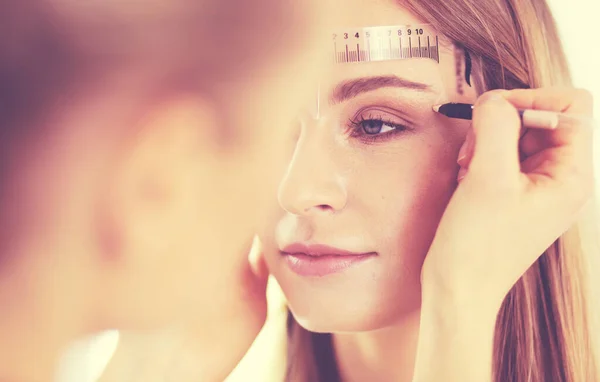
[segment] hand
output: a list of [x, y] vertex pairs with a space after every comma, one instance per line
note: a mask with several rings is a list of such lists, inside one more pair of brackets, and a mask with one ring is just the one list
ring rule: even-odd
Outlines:
[[[583, 122], [592, 117], [592, 97], [586, 91], [571, 89], [537, 89], [531, 90], [496, 91], [485, 94], [477, 102], [474, 110], [473, 127], [461, 151], [459, 179], [460, 183], [444, 213], [422, 270], [423, 288], [431, 284], [441, 285], [443, 289], [471, 300], [491, 302], [499, 309], [501, 302], [515, 283], [549, 246], [575, 222], [581, 210], [593, 194], [593, 148], [591, 123]], [[546, 110], [581, 116], [581, 123], [558, 129], [528, 129], [522, 135], [517, 108]]]
[[537, 89], [489, 92], [479, 99], [474, 110], [473, 127], [459, 155], [459, 184], [443, 215], [422, 269], [422, 299], [420, 329], [413, 382], [452, 381], [491, 381], [494, 335], [497, 314], [505, 297], [516, 282], [549, 246], [575, 222], [580, 211], [593, 193], [592, 128], [583, 123], [553, 130], [521, 130], [517, 109], [537, 109], [567, 113], [589, 118], [592, 113], [592, 99], [585, 91], [566, 89]]
[[[267, 315], [266, 289], [269, 273], [263, 255], [260, 241], [255, 237], [248, 260], [239, 263], [239, 272], [221, 276], [230, 281], [230, 293], [223, 293], [207, 290], [200, 292], [214, 297], [213, 303], [206, 306], [198, 306], [198, 318], [191, 317], [192, 321], [188, 325], [183, 327], [182, 334], [185, 338], [191, 356], [187, 356], [189, 362], [181, 361], [183, 371], [188, 370], [189, 375], [194, 378], [171, 377], [172, 381], [194, 381], [221, 382], [230, 374], [247, 352], [265, 323]], [[202, 317], [209, 317], [213, 319], [205, 322]], [[212, 312], [207, 315], [202, 312]], [[187, 348], [183, 347], [182, 352]]]
[[[221, 382], [230, 374], [246, 353], [264, 324], [266, 317], [266, 287], [268, 272], [261, 253], [260, 244], [255, 241], [249, 263], [247, 256], [242, 255], [228, 259], [229, 264], [222, 265], [230, 271], [219, 274], [230, 287], [220, 291], [201, 289], [197, 292], [199, 297], [204, 303], [198, 305], [194, 315], [179, 323], [162, 330], [144, 332], [122, 331], [118, 348], [99, 382], [141, 381], [150, 382], [177, 381], [182, 382], [192, 381]], [[221, 257], [219, 261], [225, 263], [227, 259]], [[211, 269], [206, 272], [214, 272], [219, 270]]]

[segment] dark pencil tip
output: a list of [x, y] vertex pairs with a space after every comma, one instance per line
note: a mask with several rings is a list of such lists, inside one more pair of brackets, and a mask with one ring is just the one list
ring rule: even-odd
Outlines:
[[447, 103], [443, 104], [434, 106], [434, 111], [444, 115], [451, 118], [468, 119], [472, 119], [472, 105], [463, 103]]

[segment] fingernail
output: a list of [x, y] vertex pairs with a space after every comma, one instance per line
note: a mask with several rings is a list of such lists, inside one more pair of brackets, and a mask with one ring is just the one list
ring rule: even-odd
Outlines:
[[480, 97], [478, 99], [475, 104], [475, 108], [484, 103], [493, 102], [498, 102], [502, 101], [506, 102], [506, 98], [501, 95], [501, 94], [503, 94], [498, 91], [493, 91], [486, 93]]
[[464, 164], [464, 162], [467, 156], [467, 151], [468, 143], [466, 140], [461, 147], [459, 151], [458, 156], [457, 163], [461, 166], [465, 165]]
[[458, 156], [457, 163], [462, 167], [467, 167], [465, 163], [470, 151], [471, 142], [472, 138], [472, 132], [473, 131], [469, 130], [465, 138], [465, 140], [459, 151]]
[[457, 177], [457, 181], [460, 182], [465, 177], [467, 173], [467, 169], [461, 167], [458, 173]]
[[491, 93], [486, 99], [487, 102], [491, 102], [506, 101], [506, 100], [502, 95], [495, 93]]

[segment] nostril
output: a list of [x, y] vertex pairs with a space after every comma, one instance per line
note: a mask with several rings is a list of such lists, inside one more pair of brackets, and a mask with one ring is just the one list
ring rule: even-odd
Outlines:
[[327, 204], [314, 204], [308, 208], [304, 208], [304, 212], [305, 214], [316, 213], [330, 213], [334, 211], [334, 209], [331, 205]]

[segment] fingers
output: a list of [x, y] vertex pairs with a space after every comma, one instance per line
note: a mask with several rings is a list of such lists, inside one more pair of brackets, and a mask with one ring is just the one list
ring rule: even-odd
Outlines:
[[[466, 135], [465, 140], [459, 151], [458, 156], [457, 163], [460, 167], [457, 177], [457, 181], [461, 181], [467, 173], [474, 151], [474, 138], [475, 140], [473, 129], [469, 128]], [[520, 136], [524, 137], [528, 130], [529, 129], [523, 128], [521, 130]], [[532, 146], [532, 150], [536, 150], [538, 146]], [[526, 149], [525, 152], [529, 152]], [[523, 150], [521, 153], [523, 154]]]
[[252, 271], [256, 277], [260, 280], [264, 280], [268, 277], [269, 273], [266, 262], [264, 258], [262, 244], [258, 236], [255, 236], [253, 242], [251, 250], [249, 256], [249, 261]]
[[473, 129], [469, 128], [464, 142], [459, 151], [458, 156], [457, 163], [460, 167], [457, 177], [457, 181], [460, 182], [466, 175], [469, 165], [471, 161], [474, 149], [474, 136]]
[[[591, 116], [593, 109], [593, 99], [588, 91], [569, 88], [544, 88], [542, 89], [521, 89], [508, 91], [504, 90], [490, 92], [481, 97], [479, 103], [482, 104], [486, 102], [485, 98], [493, 94], [500, 95], [509, 101], [515, 108], [551, 111], [585, 117], [582, 121]], [[572, 148], [565, 150], [576, 152], [572, 157], [579, 162], [591, 160], [592, 148], [590, 143], [592, 139], [592, 129], [582, 123], [570, 122], [566, 127], [552, 130], [542, 129], [523, 129], [518, 152], [522, 161], [545, 150], [563, 146]], [[461, 167], [459, 178], [463, 177], [470, 164], [474, 152], [473, 135], [468, 135], [459, 155], [458, 163]]]
[[465, 141], [461, 147], [460, 152], [459, 150], [457, 162], [461, 167], [467, 168], [471, 160], [473, 154], [474, 144], [474, 137], [473, 130], [469, 129], [466, 136]]
[[581, 89], [567, 88], [542, 88], [538, 89], [519, 89], [500, 92], [503, 96], [517, 108], [524, 109], [542, 110], [581, 115], [591, 117], [593, 113], [593, 98], [590, 92]]
[[553, 204], [556, 213], [558, 209], [565, 208], [567, 212], [572, 210], [586, 201], [593, 192], [593, 149], [592, 130], [586, 122], [592, 116], [593, 106], [593, 99], [589, 92], [576, 89], [560, 88], [558, 89], [537, 89], [508, 91], [503, 94], [512, 104], [521, 109], [532, 109], [553, 111], [585, 118], [574, 118], [566, 125], [554, 130], [529, 129], [520, 142], [520, 150], [523, 160], [521, 171], [529, 176], [534, 183], [541, 181], [547, 184], [551, 183], [553, 192], [535, 193], [542, 206]]
[[553, 130], [529, 129], [520, 141], [520, 151], [524, 158], [534, 155], [545, 149], [569, 145], [572, 142], [577, 139], [577, 134], [581, 135], [581, 140], [585, 141], [592, 138], [587, 132], [583, 131], [579, 133], [573, 129], [561, 129]]
[[[532, 129], [524, 129], [520, 141], [519, 146], [520, 160], [522, 163], [521, 171], [527, 173], [536, 167], [531, 163], [542, 163], [535, 159], [535, 162], [527, 161], [531, 157], [539, 155], [545, 150], [552, 148], [559, 147], [566, 139], [565, 132], [550, 133], [546, 130]], [[472, 130], [469, 131], [459, 153], [457, 162], [460, 168], [457, 178], [458, 182], [465, 176], [472, 158], [474, 143]]]
[[[505, 92], [504, 96], [517, 107], [522, 109], [526, 108], [533, 109], [553, 111], [585, 117], [580, 119], [574, 118], [566, 125], [554, 130], [529, 130], [520, 143], [520, 150], [524, 159], [537, 155], [546, 150], [561, 148], [561, 161], [555, 164], [561, 168], [568, 168], [577, 173], [587, 174], [593, 170], [588, 170], [589, 164], [593, 161], [592, 130], [585, 121], [591, 117], [593, 110], [593, 98], [590, 93], [584, 90], [567, 88], [515, 90]], [[552, 170], [544, 167], [544, 171]]]
[[515, 184], [520, 174], [520, 166], [518, 148], [518, 143], [521, 132], [521, 124], [517, 109], [497, 92], [485, 93], [479, 98], [474, 108], [473, 117], [473, 124], [474, 144], [472, 158], [468, 165], [470, 177], [475, 175], [485, 178], [485, 184], [493, 187], [496, 184], [508, 185]]
[[[475, 137], [472, 128], [469, 128], [466, 135], [465, 140], [459, 151], [457, 159], [457, 163], [460, 167], [460, 171], [459, 173], [458, 180], [461, 180], [463, 176], [468, 168], [472, 158], [474, 150], [474, 141]], [[527, 130], [522, 128], [521, 137], [525, 134]]]
[[[551, 220], [551, 216], [559, 217], [559, 221], [568, 222], [575, 218], [581, 209], [593, 194], [594, 180], [591, 169], [593, 161], [581, 162], [573, 159], [573, 152], [563, 147], [542, 151], [526, 159], [522, 165], [522, 170], [527, 176], [530, 182], [528, 196], [531, 201], [530, 205], [532, 209], [531, 220]], [[558, 236], [561, 232], [556, 232]]]

